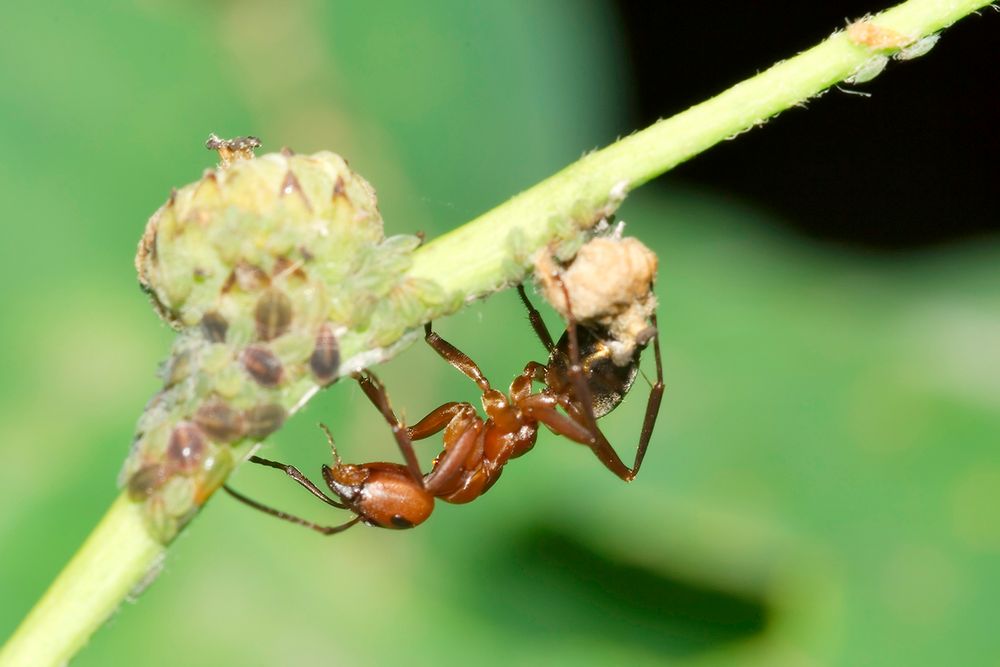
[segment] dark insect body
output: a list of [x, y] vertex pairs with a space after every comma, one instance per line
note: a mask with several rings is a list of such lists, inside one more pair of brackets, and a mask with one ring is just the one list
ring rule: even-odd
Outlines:
[[[540, 423], [559, 435], [590, 448], [598, 459], [621, 480], [630, 481], [637, 475], [651, 437], [663, 394], [663, 373], [655, 315], [650, 330], [626, 367], [613, 364], [606, 331], [577, 325], [570, 309], [566, 331], [556, 344], [521, 286], [517, 287], [535, 331], [549, 353], [547, 365], [530, 361], [511, 384], [507, 394], [492, 387], [479, 368], [469, 357], [436, 334], [428, 323], [425, 328], [425, 340], [441, 357], [476, 383], [481, 391], [485, 421], [469, 402], [452, 402], [441, 405], [411, 427], [404, 427], [392, 412], [384, 386], [369, 372], [353, 376], [390, 426], [406, 464], [379, 462], [356, 465], [341, 463], [329, 431], [323, 426], [333, 451], [334, 466], [322, 466], [322, 476], [333, 498], [293, 466], [253, 456], [251, 462], [282, 470], [324, 503], [353, 512], [355, 517], [341, 525], [325, 526], [270, 508], [225, 487], [233, 497], [264, 512], [326, 534], [338, 533], [360, 522], [384, 528], [401, 529], [418, 525], [430, 516], [436, 498], [452, 503], [470, 503], [491, 488], [510, 459], [523, 455], [534, 446]], [[623, 462], [595, 422], [622, 402], [637, 376], [641, 351], [652, 339], [657, 377], [650, 393], [635, 458], [631, 467]], [[427, 474], [421, 472], [412, 441], [428, 438], [443, 430], [444, 448]], [[535, 382], [545, 385], [541, 391], [532, 391]]]
[[244, 349], [241, 358], [244, 368], [257, 383], [265, 387], [273, 387], [279, 384], [283, 375], [283, 368], [281, 362], [276, 355], [266, 348], [258, 345], [251, 345]]
[[255, 148], [262, 146], [259, 138], [252, 136], [238, 137], [228, 140], [222, 139], [213, 133], [209, 137], [205, 144], [206, 149], [218, 151], [223, 168], [227, 167], [234, 161], [253, 158]]

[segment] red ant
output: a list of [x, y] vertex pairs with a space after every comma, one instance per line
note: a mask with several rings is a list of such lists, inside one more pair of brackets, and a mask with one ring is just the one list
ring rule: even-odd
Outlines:
[[[355, 374], [354, 378], [391, 427], [407, 464], [380, 462], [357, 465], [341, 463], [329, 430], [321, 424], [333, 451], [335, 466], [322, 465], [322, 477], [337, 499], [332, 498], [292, 466], [254, 456], [249, 461], [282, 470], [323, 502], [353, 512], [357, 516], [342, 525], [323, 526], [257, 503], [226, 486], [227, 493], [258, 510], [326, 534], [338, 533], [360, 522], [384, 528], [405, 529], [422, 523], [431, 514], [435, 497], [453, 503], [467, 503], [481, 496], [497, 481], [506, 462], [529, 451], [535, 445], [539, 422], [557, 434], [590, 447], [599, 460], [622, 480], [631, 482], [641, 466], [658, 413], [664, 387], [659, 343], [655, 317], [627, 367], [614, 365], [606, 341], [607, 331], [578, 325], [569, 309], [567, 330], [556, 344], [521, 286], [518, 293], [528, 311], [530, 323], [550, 354], [546, 365], [530, 361], [511, 384], [507, 395], [491, 387], [477, 364], [425, 325], [425, 341], [445, 360], [479, 385], [487, 420], [483, 420], [469, 402], [450, 402], [438, 407], [410, 428], [403, 427], [392, 411], [383, 385], [370, 372]], [[640, 352], [652, 338], [658, 378], [649, 395], [644, 421], [633, 465], [626, 467], [595, 422], [618, 406], [630, 388], [638, 372]], [[411, 441], [425, 439], [443, 430], [444, 447], [426, 476], [421, 470]], [[533, 381], [546, 385], [542, 391], [532, 393]]]

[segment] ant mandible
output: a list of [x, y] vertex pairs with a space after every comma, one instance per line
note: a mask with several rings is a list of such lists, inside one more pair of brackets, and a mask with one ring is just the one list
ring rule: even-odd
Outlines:
[[[446, 361], [475, 382], [482, 392], [482, 406], [488, 418], [484, 421], [469, 402], [451, 402], [441, 405], [408, 429], [402, 426], [390, 407], [384, 387], [370, 371], [353, 375], [370, 401], [377, 407], [391, 428], [406, 464], [379, 462], [358, 465], [341, 463], [329, 430], [321, 424], [333, 451], [334, 466], [322, 465], [322, 477], [337, 499], [328, 495], [293, 466], [253, 456], [249, 461], [281, 470], [326, 504], [353, 512], [356, 517], [341, 525], [323, 526], [261, 504], [225, 486], [225, 490], [236, 499], [266, 513], [328, 535], [341, 532], [360, 522], [384, 528], [401, 529], [417, 526], [430, 516], [436, 497], [451, 503], [467, 503], [481, 496], [497, 481], [506, 462], [529, 451], [536, 442], [539, 423], [575, 442], [589, 446], [600, 461], [623, 481], [632, 481], [640, 469], [653, 429], [663, 394], [663, 373], [655, 314], [650, 317], [652, 324], [626, 367], [613, 364], [605, 330], [578, 325], [573, 316], [565, 286], [560, 283], [567, 302], [567, 330], [555, 344], [538, 313], [519, 284], [518, 291], [536, 334], [549, 352], [548, 364], [529, 362], [511, 384], [507, 395], [493, 388], [474, 361], [425, 325], [425, 341]], [[657, 379], [651, 390], [633, 465], [626, 466], [595, 422], [620, 404], [638, 373], [640, 354], [651, 338], [653, 342]], [[427, 474], [422, 474], [412, 443], [443, 431], [444, 448]], [[544, 383], [545, 389], [532, 393], [532, 382]]]

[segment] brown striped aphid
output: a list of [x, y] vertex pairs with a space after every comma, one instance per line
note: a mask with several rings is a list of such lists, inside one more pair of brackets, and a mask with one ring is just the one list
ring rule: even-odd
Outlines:
[[[238, 263], [223, 286], [224, 294], [237, 289], [257, 296], [253, 311], [256, 342], [244, 348], [238, 358], [246, 372], [255, 383], [266, 388], [278, 387], [285, 380], [285, 370], [278, 356], [268, 345], [290, 331], [293, 323], [294, 312], [292, 299], [278, 286], [289, 277], [300, 279], [304, 276], [300, 264], [279, 257], [270, 275], [258, 267], [244, 262]], [[308, 366], [319, 385], [328, 385], [338, 376], [340, 360], [339, 346], [330, 324], [322, 323], [316, 335], [313, 351], [308, 360]], [[225, 342], [229, 323], [218, 312], [208, 311], [201, 319], [202, 334], [212, 342]]]
[[[506, 394], [493, 388], [473, 360], [438, 335], [426, 324], [425, 341], [447, 362], [475, 382], [481, 391], [485, 420], [469, 402], [451, 402], [441, 405], [411, 427], [404, 427], [392, 411], [384, 387], [372, 373], [355, 374], [355, 378], [391, 428], [406, 464], [379, 462], [356, 465], [342, 463], [329, 431], [323, 426], [333, 451], [334, 466], [322, 466], [322, 477], [332, 497], [293, 466], [255, 456], [250, 461], [281, 470], [326, 504], [351, 511], [355, 516], [344, 523], [327, 527], [256, 502], [227, 486], [225, 490], [236, 499], [266, 513], [328, 535], [338, 533], [358, 523], [393, 529], [409, 528], [424, 522], [432, 512], [435, 498], [452, 503], [468, 503], [486, 492], [497, 481], [509, 459], [521, 456], [535, 445], [540, 423], [555, 433], [588, 447], [604, 465], [623, 481], [631, 481], [639, 471], [655, 424], [663, 392], [663, 375], [655, 313], [624, 364], [615, 363], [609, 329], [597, 324], [585, 326], [575, 320], [569, 292], [559, 276], [553, 276], [563, 292], [567, 329], [555, 344], [536, 309], [532, 305], [522, 287], [517, 287], [534, 329], [549, 353], [547, 365], [530, 361], [511, 384]], [[625, 465], [596, 423], [620, 404], [638, 374], [640, 353], [652, 340], [657, 376], [649, 396], [639, 441], [632, 466]], [[412, 442], [430, 437], [443, 430], [444, 447], [427, 474], [421, 472]], [[535, 382], [544, 386], [540, 391], [532, 391]]]

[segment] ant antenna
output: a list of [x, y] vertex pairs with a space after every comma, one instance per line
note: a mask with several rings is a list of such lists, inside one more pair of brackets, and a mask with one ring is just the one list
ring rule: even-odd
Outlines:
[[319, 427], [325, 434], [329, 444], [334, 458], [338, 466], [343, 464], [342, 463], [336, 448], [333, 436], [328, 427], [322, 423], [318, 423]]

